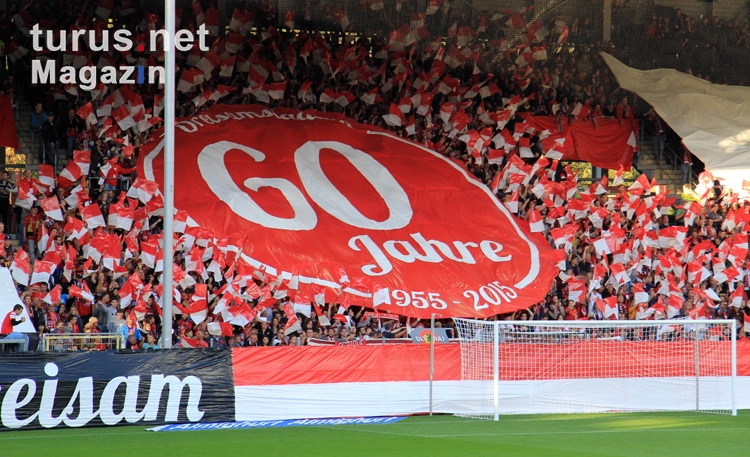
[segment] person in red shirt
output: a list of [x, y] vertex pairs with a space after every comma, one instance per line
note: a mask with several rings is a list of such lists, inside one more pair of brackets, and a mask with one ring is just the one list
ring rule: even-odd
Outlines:
[[628, 105], [627, 97], [622, 97], [620, 104], [618, 104], [615, 110], [616, 117], [619, 121], [620, 125], [623, 125], [625, 120], [632, 122], [633, 118], [633, 113], [632, 109], [630, 105]]
[[55, 329], [57, 323], [60, 319], [60, 315], [56, 312], [54, 304], [48, 304], [47, 308], [46, 319], [46, 326], [49, 332]]
[[205, 336], [202, 330], [197, 330], [195, 336], [196, 348], [207, 348], [208, 344], [205, 340]]
[[23, 306], [19, 304], [16, 304], [11, 312], [7, 313], [2, 322], [0, 329], [0, 338], [5, 339], [23, 339], [26, 341], [22, 345], [22, 351], [27, 351], [29, 342], [29, 337], [23, 333], [15, 331], [15, 327], [26, 321], [26, 317], [22, 316], [23, 310]]
[[118, 157], [107, 161], [109, 166], [105, 165], [100, 168], [100, 176], [104, 181], [104, 190], [110, 191], [111, 190], [117, 190], [119, 182], [120, 175], [129, 175], [135, 170], [135, 166], [129, 168], [120, 163]]
[[69, 326], [72, 328], [71, 333], [81, 333], [81, 330], [78, 324], [78, 317], [74, 315], [70, 315], [68, 318]]
[[40, 227], [43, 222], [44, 218], [39, 212], [39, 208], [35, 206], [31, 208], [31, 212], [24, 219], [24, 229], [27, 242], [28, 255], [33, 258], [35, 254], [36, 243]]

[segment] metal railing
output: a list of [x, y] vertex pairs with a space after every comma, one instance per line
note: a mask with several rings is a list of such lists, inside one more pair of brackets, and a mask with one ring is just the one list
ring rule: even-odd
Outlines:
[[[653, 158], [659, 166], [663, 165], [671, 165], [671, 169], [675, 171], [681, 169], [683, 161], [683, 156], [673, 149], [665, 139], [663, 152], [654, 150]], [[641, 122], [639, 129], [639, 142], [641, 149], [646, 142], [647, 141], [651, 142], [652, 132], [648, 132], [646, 128], [645, 122]], [[696, 181], [697, 176], [691, 165], [688, 179], [688, 183], [692, 183]]]
[[43, 347], [45, 352], [86, 351], [99, 351], [125, 349], [125, 341], [122, 335], [111, 333], [70, 333], [68, 334], [45, 334], [43, 337]]

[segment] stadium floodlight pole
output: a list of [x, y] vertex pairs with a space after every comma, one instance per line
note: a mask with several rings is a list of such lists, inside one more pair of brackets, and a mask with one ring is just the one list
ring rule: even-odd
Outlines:
[[432, 313], [430, 323], [430, 351], [429, 374], [429, 415], [432, 416], [433, 414], [433, 389], [434, 367], [435, 330], [435, 313]]
[[168, 42], [165, 54], [166, 78], [165, 82], [164, 111], [164, 187], [163, 246], [163, 260], [162, 301], [163, 305], [162, 332], [162, 348], [169, 349], [172, 345], [172, 311], [173, 289], [173, 238], [174, 228], [173, 224], [174, 210], [174, 137], [175, 115], [175, 51], [175, 0], [165, 0], [165, 24]]

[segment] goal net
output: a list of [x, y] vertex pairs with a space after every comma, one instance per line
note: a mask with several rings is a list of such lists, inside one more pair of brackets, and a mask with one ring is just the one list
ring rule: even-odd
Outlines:
[[500, 414], [581, 413], [643, 411], [700, 411], [735, 415], [736, 330], [733, 320], [606, 321], [483, 321], [455, 318], [461, 349], [461, 381], [465, 391], [464, 400], [453, 411], [459, 416], [498, 420]]

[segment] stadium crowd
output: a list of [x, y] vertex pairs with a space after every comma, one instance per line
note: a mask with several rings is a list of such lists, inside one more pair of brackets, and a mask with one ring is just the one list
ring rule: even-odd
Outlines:
[[[341, 113], [360, 122], [387, 129], [460, 161], [492, 190], [517, 217], [528, 222], [532, 232], [543, 232], [557, 252], [561, 272], [544, 300], [527, 310], [493, 319], [611, 319], [732, 318], [741, 330], [750, 316], [750, 268], [746, 269], [750, 212], [749, 204], [704, 172], [696, 186], [686, 188], [681, 203], [644, 175], [625, 185], [620, 168], [615, 178], [584, 185], [572, 167], [560, 160], [565, 146], [546, 140], [549, 132], [528, 131], [523, 115], [556, 116], [558, 124], [617, 122], [637, 128], [638, 107], [631, 106], [599, 55], [599, 51], [620, 52], [613, 44], [602, 46], [576, 19], [570, 26], [560, 14], [544, 24], [530, 9], [467, 16], [456, 12], [441, 1], [429, 0], [421, 10], [408, 2], [395, 2], [403, 22], [396, 22], [379, 0], [352, 5], [380, 19], [360, 24], [342, 8], [325, 9], [326, 34], [313, 30], [308, 10], [275, 12], [265, 2], [234, 10], [226, 34], [218, 32], [218, 12], [198, 2], [178, 16], [182, 28], [208, 27], [212, 40], [210, 52], [190, 51], [178, 56], [178, 115], [189, 116], [217, 103], [252, 104]], [[87, 92], [69, 83], [44, 86], [29, 123], [39, 136], [39, 172], [0, 179], [0, 191], [12, 196], [13, 205], [0, 206], [3, 224], [0, 233], [17, 234], [22, 243], [16, 251], [8, 235], [0, 254], [18, 284], [22, 300], [39, 334], [120, 333], [132, 349], [158, 348], [161, 316], [161, 197], [155, 184], [136, 175], [135, 166], [141, 146], [155, 140], [163, 105], [157, 85], [100, 85]], [[181, 347], [294, 345], [355, 343], [373, 339], [402, 337], [425, 322], [382, 316], [342, 303], [317, 303], [266, 272], [242, 267], [235, 257], [247, 239], [216, 239], [204, 229], [186, 226], [186, 212], [176, 214], [177, 247], [174, 270], [177, 317], [174, 321], [174, 341]], [[0, 17], [0, 32], [16, 78], [29, 74], [30, 59], [43, 57], [77, 65], [157, 65], [164, 55], [158, 51], [34, 53], [24, 31], [37, 22], [50, 29], [105, 29], [111, 16], [116, 24], [140, 32], [162, 27], [162, 19], [153, 11], [142, 11], [124, 2], [67, 2], [61, 12], [36, 2]], [[676, 32], [670, 22], [650, 39], [658, 40]], [[15, 91], [13, 79], [5, 79], [5, 93]], [[737, 44], [747, 47], [745, 24]], [[691, 33], [687, 24], [678, 33]]]

